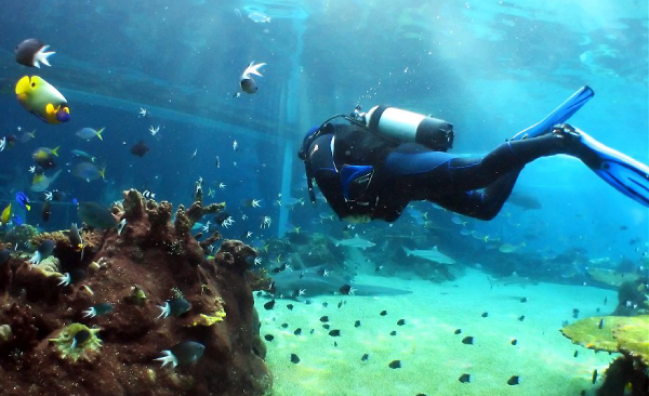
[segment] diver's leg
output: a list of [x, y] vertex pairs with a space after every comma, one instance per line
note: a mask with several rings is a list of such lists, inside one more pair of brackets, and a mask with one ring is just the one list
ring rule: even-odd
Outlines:
[[482, 220], [491, 220], [499, 213], [512, 191], [521, 170], [509, 172], [502, 176], [487, 187], [481, 192], [474, 190], [445, 195], [436, 198], [434, 202], [444, 208], [464, 215]]
[[393, 186], [399, 194], [407, 193], [413, 200], [433, 200], [437, 197], [453, 193], [485, 188], [504, 175], [513, 172], [518, 172], [528, 163], [540, 157], [567, 152], [571, 142], [563, 135], [555, 132], [545, 135], [529, 139], [507, 142], [501, 145], [482, 158], [459, 158], [444, 152], [433, 151], [417, 144], [403, 144], [389, 154], [380, 172], [383, 180], [391, 180]]

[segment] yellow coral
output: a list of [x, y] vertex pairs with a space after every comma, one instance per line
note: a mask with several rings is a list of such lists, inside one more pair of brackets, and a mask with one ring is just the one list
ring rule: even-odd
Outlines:
[[617, 328], [613, 329], [613, 335], [618, 341], [620, 350], [640, 359], [645, 365], [649, 365], [649, 315], [643, 315], [645, 316], [633, 317], [628, 318], [623, 325], [619, 325]]
[[208, 327], [214, 325], [214, 324], [222, 321], [226, 317], [226, 313], [222, 310], [214, 313], [214, 315], [212, 316], [204, 314], [200, 314], [199, 316], [194, 318], [194, 320], [190, 322], [188, 327], [203, 326]]
[[[634, 317], [619, 317], [611, 316], [586, 318], [563, 328], [561, 332], [574, 343], [582, 345], [589, 349], [609, 351], [610, 352], [622, 352], [639, 359], [646, 365], [649, 365], [649, 340], [646, 335], [649, 334], [649, 315]], [[602, 326], [600, 329], [600, 322]]]
[[[618, 350], [617, 340], [615, 340], [612, 334], [612, 328], [625, 320], [623, 317], [590, 317], [578, 321], [561, 329], [562, 334], [570, 339], [575, 343], [584, 346], [589, 349], [609, 351], [614, 352]], [[604, 320], [601, 329], [598, 327], [602, 319]]]
[[221, 297], [217, 297], [213, 300], [214, 306], [214, 313], [211, 315], [204, 314], [200, 314], [191, 318], [186, 326], [188, 327], [203, 326], [209, 327], [219, 322], [223, 321], [226, 316], [225, 310], [224, 309], [225, 303]]

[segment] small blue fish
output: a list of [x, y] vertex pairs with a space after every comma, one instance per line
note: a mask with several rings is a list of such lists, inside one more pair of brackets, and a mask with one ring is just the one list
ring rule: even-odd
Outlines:
[[180, 366], [186, 366], [198, 360], [203, 354], [205, 349], [204, 345], [197, 342], [189, 341], [176, 344], [169, 350], [161, 351], [165, 356], [153, 360], [162, 362], [162, 367], [164, 367], [171, 362], [173, 368]]
[[82, 150], [77, 149], [73, 149], [72, 151], [71, 149], [71, 153], [74, 157], [78, 158], [92, 162], [96, 162], [96, 157], [95, 157], [88, 153]]
[[113, 311], [114, 307], [112, 304], [108, 303], [99, 303], [84, 311], [84, 317], [92, 317], [105, 315]]
[[186, 299], [182, 298], [175, 298], [166, 301], [164, 305], [157, 307], [162, 311], [158, 317], [159, 318], [166, 318], [171, 315], [172, 316], [177, 317], [181, 316], [187, 312], [191, 309], [191, 305]]
[[31, 208], [30, 201], [29, 199], [24, 192], [20, 191], [22, 192], [17, 192], [15, 197], [17, 202], [27, 210], [29, 211]]
[[30, 259], [29, 263], [38, 265], [41, 261], [47, 258], [52, 254], [55, 247], [55, 243], [52, 239], [47, 239], [42, 241], [37, 250]]
[[89, 182], [100, 178], [105, 180], [105, 175], [106, 167], [100, 168], [93, 163], [87, 162], [82, 162], [77, 164], [73, 167], [72, 172], [73, 176], [80, 178]]

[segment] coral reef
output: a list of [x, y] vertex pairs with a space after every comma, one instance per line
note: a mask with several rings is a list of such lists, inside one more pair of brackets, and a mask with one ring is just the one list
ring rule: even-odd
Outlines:
[[28, 224], [24, 224], [19, 226], [11, 228], [6, 232], [0, 234], [0, 239], [6, 244], [13, 246], [24, 246], [29, 243], [32, 237], [38, 234], [38, 230], [34, 227]]
[[617, 288], [621, 286], [624, 282], [635, 281], [639, 278], [639, 275], [631, 272], [621, 272], [609, 269], [600, 268], [594, 267], [588, 267], [587, 272], [593, 280], [597, 281], [604, 284]]
[[607, 370], [605, 380], [602, 386], [598, 391], [597, 396], [615, 396], [626, 394], [625, 390], [630, 386], [632, 396], [649, 396], [649, 346], [647, 339], [649, 332], [649, 315], [635, 317], [627, 317], [609, 316], [585, 318], [561, 329], [562, 334], [571, 340], [572, 342], [597, 351], [619, 352], [623, 355], [616, 359]]
[[[0, 375], [5, 395], [140, 395], [144, 396], [191, 395], [263, 395], [271, 388], [272, 377], [265, 364], [265, 347], [259, 335], [259, 324], [248, 279], [258, 279], [249, 272], [257, 253], [239, 240], [224, 240], [213, 258], [205, 258], [204, 247], [188, 231], [203, 214], [220, 210], [221, 205], [203, 207], [199, 201], [186, 210], [180, 206], [172, 223], [172, 204], [145, 199], [135, 190], [124, 191], [124, 202], [111, 207], [111, 213], [127, 223], [121, 230], [109, 229], [88, 234], [83, 256], [71, 246], [66, 231], [30, 237], [33, 243], [52, 238], [56, 244], [54, 254], [35, 266], [26, 262], [25, 255], [13, 254], [0, 270]], [[155, 360], [178, 344], [192, 341], [205, 347], [197, 362], [172, 368]], [[188, 311], [176, 317], [158, 318], [161, 304], [180, 295], [191, 305]], [[98, 315], [83, 315], [92, 307], [108, 303], [114, 308]]]
[[632, 281], [628, 281], [621, 284], [618, 291], [618, 304], [615, 310], [612, 314], [614, 316], [635, 316], [649, 313], [649, 280], [645, 277], [640, 277]]

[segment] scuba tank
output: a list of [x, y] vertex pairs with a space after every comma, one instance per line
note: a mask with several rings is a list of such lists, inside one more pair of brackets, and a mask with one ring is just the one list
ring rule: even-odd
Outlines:
[[443, 120], [397, 108], [388, 106], [380, 105], [372, 108], [366, 113], [360, 113], [358, 105], [354, 114], [356, 119], [364, 123], [367, 128], [373, 132], [390, 140], [398, 142], [412, 142], [421, 144], [435, 151], [446, 151], [452, 147], [454, 136], [453, 125]]
[[[302, 146], [298, 153], [298, 157], [304, 161], [307, 179], [308, 189], [311, 201], [315, 204], [315, 195], [312, 182], [314, 175], [308, 160], [310, 155], [308, 151], [311, 143], [324, 134], [334, 134], [336, 129], [331, 122], [337, 119], [342, 119], [350, 124], [367, 131], [389, 142], [396, 144], [411, 142], [420, 144], [432, 150], [445, 152], [452, 147], [454, 138], [453, 125], [443, 120], [396, 108], [382, 105], [373, 107], [366, 113], [361, 112], [361, 108], [359, 104], [349, 116], [342, 114], [331, 117], [318, 126], [311, 128], [304, 138]], [[366, 190], [373, 172], [373, 166], [347, 164], [340, 171], [343, 194], [346, 200], [353, 200], [352, 197], [360, 195]], [[332, 171], [336, 171], [332, 163]]]

